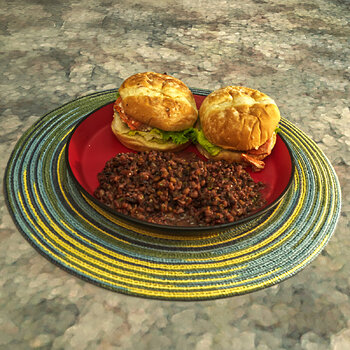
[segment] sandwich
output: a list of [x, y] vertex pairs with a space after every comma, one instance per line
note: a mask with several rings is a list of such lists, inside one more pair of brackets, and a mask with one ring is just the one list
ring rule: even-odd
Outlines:
[[111, 124], [111, 129], [115, 135], [123, 145], [131, 149], [138, 151], [156, 150], [161, 151], [179, 151], [188, 146], [191, 141], [191, 131], [198, 118], [198, 112], [193, 95], [189, 88], [180, 80], [166, 74], [162, 74], [151, 72], [145, 72], [133, 75], [126, 79], [119, 88], [116, 100], [113, 107], [114, 111], [113, 120]]
[[199, 109], [199, 120], [197, 124], [197, 140], [196, 145], [200, 153], [207, 158], [218, 160], [225, 160], [229, 162], [238, 162], [251, 165], [254, 170], [260, 170], [264, 168], [265, 164], [263, 160], [270, 154], [276, 142], [276, 134], [278, 130], [278, 124], [280, 120], [280, 113], [278, 108], [274, 101], [268, 96], [260, 91], [245, 87], [237, 86], [227, 86], [210, 93], [204, 100]]

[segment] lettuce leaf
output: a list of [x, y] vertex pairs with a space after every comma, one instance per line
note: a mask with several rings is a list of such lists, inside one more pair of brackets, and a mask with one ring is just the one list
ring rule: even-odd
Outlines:
[[205, 136], [202, 130], [200, 130], [193, 128], [192, 134], [191, 135], [192, 137], [191, 138], [192, 142], [200, 144], [209, 154], [213, 156], [217, 155], [221, 151], [221, 147], [215, 145], [210, 142]]
[[197, 129], [192, 127], [184, 130], [175, 132], [171, 131], [165, 131], [155, 128], [154, 128], [149, 131], [130, 130], [127, 134], [133, 136], [137, 135], [141, 136], [150, 141], [151, 140], [155, 142], [162, 143], [170, 141], [176, 144], [183, 144], [189, 141], [200, 144], [210, 155], [217, 155], [221, 150], [221, 148], [211, 143], [206, 138], [202, 130]]
[[148, 140], [151, 140], [157, 142], [166, 142], [170, 141], [176, 144], [183, 144], [191, 140], [191, 136], [192, 130], [194, 128], [189, 128], [182, 131], [173, 132], [171, 131], [165, 131], [155, 128], [154, 128], [149, 131], [130, 130], [127, 134], [133, 136], [137, 135], [141, 136]]
[[163, 139], [167, 141], [171, 140], [173, 142], [176, 144], [183, 144], [191, 140], [191, 136], [193, 128], [189, 128], [182, 131], [173, 132], [171, 131], [163, 131], [158, 129], [159, 133], [161, 133]]
[[169, 140], [177, 144], [181, 144], [185, 143], [189, 141], [200, 144], [210, 155], [217, 155], [221, 151], [220, 147], [216, 146], [209, 141], [207, 139], [202, 131], [192, 127], [178, 132], [173, 132], [158, 130], [159, 133], [162, 134], [163, 139], [168, 141]]

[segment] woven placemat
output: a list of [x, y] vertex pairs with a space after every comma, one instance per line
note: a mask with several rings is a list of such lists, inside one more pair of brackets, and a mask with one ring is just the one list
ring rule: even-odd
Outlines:
[[[325, 246], [333, 233], [340, 213], [341, 197], [339, 182], [332, 166], [318, 146], [303, 132], [283, 117], [280, 124], [281, 133], [292, 152], [296, 167], [292, 185], [276, 208], [253, 220], [224, 231], [199, 235], [193, 234], [182, 235], [157, 232], [122, 221], [94, 204], [80, 192], [67, 169], [65, 153], [68, 139], [77, 123], [98, 108], [114, 100], [117, 90], [108, 90], [83, 97], [64, 105], [44, 116], [21, 137], [13, 151], [7, 166], [4, 183], [5, 195], [10, 213], [19, 230], [36, 249], [51, 261], [71, 273], [87, 281], [117, 292], [143, 297], [173, 300], [201, 300], [219, 298], [247, 293], [276, 284], [300, 271], [316, 257]], [[193, 93], [207, 95], [210, 91], [193, 89]]]

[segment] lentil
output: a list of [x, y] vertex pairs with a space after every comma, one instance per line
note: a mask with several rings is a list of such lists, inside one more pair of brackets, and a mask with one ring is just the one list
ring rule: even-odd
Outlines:
[[223, 161], [205, 161], [199, 158], [193, 153], [177, 153], [149, 151], [151, 152], [125, 153], [120, 153], [106, 163], [105, 167], [98, 175], [99, 185], [94, 194], [97, 199], [108, 206], [123, 214], [145, 221], [158, 224], [187, 226], [191, 225], [204, 226], [209, 226], [229, 223], [244, 218], [264, 205], [264, 200], [260, 190], [265, 186], [260, 182], [256, 184], [249, 174], [241, 164], [234, 164]]

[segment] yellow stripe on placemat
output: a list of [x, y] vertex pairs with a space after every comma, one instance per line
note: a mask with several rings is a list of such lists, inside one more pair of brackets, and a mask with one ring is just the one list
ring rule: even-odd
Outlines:
[[[220, 289], [207, 291], [190, 291], [190, 293], [182, 292], [154, 291], [143, 288], [126, 286], [120, 283], [114, 283], [100, 276], [96, 276], [72, 264], [65, 260], [60, 256], [49, 250], [44, 246], [41, 243], [33, 234], [32, 237], [43, 250], [47, 251], [49, 256], [54, 256], [57, 260], [62, 262], [63, 266], [69, 266], [74, 270], [78, 271], [84, 275], [89, 276], [98, 281], [100, 285], [107, 284], [106, 286], [111, 285], [122, 288], [132, 293], [140, 293], [145, 296], [152, 297], [157, 297], [181, 299], [182, 298], [191, 299], [217, 297], [227, 295], [232, 295], [255, 290], [264, 287], [271, 285], [275, 282], [289, 276], [310, 261], [320, 250], [328, 237], [326, 236], [321, 245], [307, 258], [292, 269], [280, 275], [266, 281], [257, 284], [249, 285], [245, 285], [233, 288]], [[235, 283], [238, 284], [245, 283], [260, 278], [266, 277], [277, 271], [278, 269], [257, 277], [237, 282]], [[26, 210], [19, 192], [18, 194], [20, 201], [25, 212]], [[26, 213], [28, 217], [28, 213]]]
[[[172, 296], [178, 298], [188, 297], [188, 293], [182, 292], [176, 292], [180, 290], [190, 291], [191, 297], [217, 296], [232, 293], [232, 288], [211, 290], [216, 287], [222, 288], [223, 284], [200, 286], [178, 287], [176, 283], [167, 285], [142, 283], [134, 280], [120, 277], [121, 276], [116, 277], [108, 272], [98, 270], [92, 266], [86, 264], [72, 256], [64, 254], [66, 259], [52, 251], [49, 251], [33, 234], [32, 237], [43, 250], [47, 251], [49, 255], [62, 262], [66, 266], [70, 266], [74, 270], [78, 271], [99, 281], [100, 284], [104, 283], [125, 289], [131, 292], [134, 292], [149, 296], [168, 297]], [[228, 283], [224, 285], [226, 287], [253, 281], [267, 276], [277, 271], [279, 269], [276, 269], [262, 275], [240, 281]], [[27, 212], [20, 193], [18, 191], [18, 197], [24, 212], [34, 227], [36, 227]], [[163, 289], [161, 290], [152, 290], [140, 287], [145, 286], [155, 289]], [[120, 283], [112, 282], [110, 279], [126, 283], [127, 285]], [[175, 289], [176, 293], [168, 292]], [[205, 291], [194, 291], [199, 289], [204, 290]], [[242, 288], [246, 291], [246, 285]], [[74, 264], [70, 263], [69, 261], [76, 263]], [[77, 267], [82, 265], [83, 269], [79, 267]]]
[[[41, 244], [41, 243], [33, 234], [32, 237], [39, 246], [48, 253], [48, 256], [51, 256], [62, 263], [62, 266], [68, 266], [74, 271], [78, 271], [82, 274], [79, 276], [88, 276], [97, 281], [99, 285], [103, 285], [108, 288], [110, 286], [118, 287], [127, 292], [134, 293], [150, 297], [184, 299], [198, 299], [212, 297], [217, 297], [242, 293], [244, 291], [254, 290], [262, 286], [266, 286], [270, 285], [269, 281], [266, 283], [261, 283], [257, 285], [234, 287], [236, 288], [221, 289], [223, 285], [216, 285], [220, 288], [214, 290], [194, 291], [187, 287], [183, 288], [184, 292], [178, 292], [179, 288], [176, 286], [172, 287], [176, 292], [171, 292], [160, 290], [151, 290], [139, 287], [135, 286], [126, 286], [120, 283], [112, 282], [98, 275], [97, 276], [71, 263], [65, 259], [51, 251]], [[254, 279], [266, 277], [276, 271], [273, 271], [258, 277]], [[86, 267], [86, 265], [78, 261], [79, 265]], [[240, 284], [247, 281], [241, 281], [235, 283]], [[202, 289], [202, 287], [196, 287], [198, 288]]]
[[326, 234], [326, 235], [321, 242], [311, 254], [305, 259], [297, 265], [291, 269], [278, 276], [274, 277], [271, 281], [271, 283], [281, 280], [292, 275], [309, 262], [318, 254], [327, 241], [329, 237], [329, 234]]
[[[300, 136], [296, 140], [301, 139], [309, 145], [314, 152], [311, 154], [308, 147], [303, 147], [303, 151], [308, 155], [308, 160], [311, 164], [314, 170], [315, 179], [319, 189], [323, 188], [324, 197], [323, 201], [329, 205], [326, 207], [332, 211], [330, 213], [325, 210], [327, 209], [323, 207], [320, 216], [318, 216], [318, 220], [316, 225], [313, 229], [313, 232], [318, 232], [319, 228], [324, 224], [324, 217], [328, 215], [327, 222], [329, 223], [335, 211], [335, 206], [330, 204], [329, 202], [331, 187], [331, 183], [334, 188], [334, 182], [329, 180], [332, 178], [329, 164], [325, 163], [325, 165], [315, 161], [314, 153], [316, 153], [319, 158], [324, 161], [325, 156], [322, 151], [317, 146], [314, 141], [305, 136], [306, 136], [304, 132], [297, 128], [292, 124], [289, 125], [294, 131], [294, 133]], [[299, 149], [298, 143], [294, 140], [294, 145]], [[321, 181], [320, 171], [323, 176]], [[301, 240], [304, 238], [302, 236]]]
[[[329, 179], [326, 175], [322, 166], [316, 167], [316, 163], [310, 153], [305, 149], [305, 153], [306, 152], [310, 154], [309, 160], [313, 166], [314, 168], [316, 181], [319, 189], [324, 188], [323, 194], [324, 193], [324, 197], [323, 202], [329, 203], [328, 199], [329, 197], [329, 192], [330, 186]], [[314, 232], [318, 232], [319, 228], [324, 224], [324, 217], [331, 214], [326, 211], [326, 208], [323, 207], [320, 214], [321, 214], [318, 218], [317, 224], [313, 229]], [[322, 180], [321, 182], [321, 177], [319, 173], [318, 174], [320, 170], [323, 175]], [[334, 206], [332, 206], [332, 214], [334, 210]]]
[[[172, 280], [149, 278], [142, 275], [141, 279], [162, 282], [167, 282], [171, 284], [163, 284], [143, 282], [129, 278], [125, 278], [120, 276], [116, 276], [109, 272], [112, 266], [107, 265], [108, 270], [98, 270], [95, 266], [87, 264], [81, 260], [77, 259], [75, 256], [66, 254], [65, 252], [56, 247], [57, 251], [63, 254], [59, 256], [52, 251], [50, 251], [50, 255], [54, 255], [58, 259], [69, 265], [68, 261], [66, 259], [76, 264], [85, 268], [84, 270], [78, 269], [82, 272], [107, 283], [111, 283], [109, 279], [123, 282], [128, 285], [141, 285], [148, 288], [172, 290], [181, 290], [212, 289], [217, 287], [220, 288], [253, 281], [267, 276], [277, 271], [277, 269], [266, 274], [239, 281], [225, 283], [196, 286], [192, 286], [182, 287], [175, 284], [179, 283], [210, 282], [214, 280], [225, 281], [224, 278], [205, 279], [195, 280], [191, 279], [181, 280]], [[36, 211], [28, 195], [27, 199], [29, 206], [39, 225], [38, 227], [31, 218], [27, 211], [20, 193], [18, 191], [18, 197], [22, 207], [23, 211], [33, 226], [52, 237], [50, 230], [42, 221]], [[119, 269], [112, 269], [119, 273], [127, 275], [129, 277], [136, 277], [140, 278], [139, 275], [129, 272], [126, 273]], [[46, 247], [34, 236], [33, 237], [36, 242], [43, 248], [48, 251]], [[121, 284], [116, 284], [128, 289], [131, 287], [125, 286]], [[97, 274], [95, 275], [87, 272], [86, 269]], [[229, 276], [231, 280], [238, 275], [232, 275], [234, 276]], [[75, 269], [77, 269], [76, 265], [70, 265]], [[79, 258], [86, 257], [83, 253]], [[143, 293], [149, 289], [142, 289]], [[64, 261], [61, 256], [66, 256]], [[107, 277], [105, 278], [101, 277], [101, 275]]]
[[[27, 201], [32, 213], [36, 220], [36, 224], [31, 218], [27, 211], [20, 193], [18, 191], [18, 197], [22, 207], [23, 212], [26, 214], [27, 218], [36, 229], [41, 231], [43, 237], [50, 238], [50, 245], [57, 251], [61, 253], [61, 256], [65, 256], [68, 260], [73, 261], [77, 264], [83, 266], [99, 275], [109, 276], [108, 278], [118, 280], [128, 284], [137, 284], [142, 282], [135, 281], [132, 277], [145, 281], [150, 281], [151, 283], [149, 287], [153, 286], [152, 282], [159, 283], [169, 283], [173, 282], [180, 283], [188, 283], [189, 279], [167, 279], [166, 276], [176, 276], [180, 277], [197, 275], [202, 275], [202, 273], [187, 274], [180, 271], [176, 272], [172, 271], [164, 273], [164, 271], [159, 273], [164, 278], [149, 277], [143, 273], [140, 274], [130, 271], [130, 268], [135, 266], [123, 264], [118, 262], [119, 267], [125, 267], [128, 271], [91, 259], [85, 254], [73, 249], [72, 250], [70, 245], [65, 243], [53, 234], [48, 226], [42, 221], [28, 195]], [[190, 279], [191, 283], [195, 283], [215, 281], [225, 282], [228, 279], [224, 277], [214, 277], [216, 278], [204, 279]], [[48, 216], [47, 218], [52, 226], [59, 234], [63, 234], [64, 240], [68, 237], [54, 223]], [[244, 267], [221, 271], [217, 271], [213, 274], [218, 275], [222, 272], [226, 275], [230, 272], [239, 270]], [[230, 280], [240, 275], [231, 275], [227, 276]], [[127, 277], [116, 276], [110, 272], [114, 272], [117, 274], [126, 276]], [[109, 262], [115, 264], [116, 262], [111, 259]], [[66, 250], [59, 249], [59, 245], [61, 246]], [[152, 269], [151, 274], [159, 274], [155, 273]], [[95, 265], [99, 266], [101, 270], [94, 266]], [[45, 247], [41, 244], [40, 242], [40, 247]], [[204, 275], [209, 275], [207, 271]], [[46, 246], [44, 250], [48, 251]], [[147, 282], [143, 283], [148, 286]], [[54, 241], [57, 245], [53, 244]]]
[[[219, 270], [212, 272], [205, 271], [201, 272], [197, 271], [209, 267], [218, 267], [211, 264], [189, 264], [191, 265], [179, 264], [175, 265], [169, 264], [163, 264], [130, 258], [124, 255], [116, 253], [87, 240], [77, 232], [73, 230], [63, 222], [68, 229], [81, 239], [110, 255], [114, 256], [119, 261], [99, 253], [83, 244], [80, 243], [64, 232], [50, 217], [41, 202], [35, 183], [33, 185], [36, 200], [39, 206], [52, 227], [60, 236], [70, 244], [65, 243], [52, 233], [49, 227], [44, 224], [37, 213], [28, 193], [26, 177], [26, 171], [24, 171], [24, 177], [23, 181], [28, 203], [41, 229], [47, 234], [49, 238], [56, 243], [55, 248], [65, 254], [59, 247], [60, 245], [72, 253], [94, 264], [110, 270], [120, 271], [112, 266], [116, 264], [120, 267], [139, 272], [164, 276], [164, 272], [169, 276], [189, 276], [188, 272], [177, 271], [180, 270], [187, 270], [196, 271], [190, 273], [190, 275], [199, 276], [225, 274], [244, 269], [248, 265], [237, 266], [230, 269]], [[92, 259], [87, 255], [76, 250], [71, 247], [75, 247], [101, 260], [108, 262], [108, 264], [98, 261]], [[144, 274], [135, 274], [133, 277], [144, 278]], [[127, 261], [133, 265], [130, 265], [119, 260]], [[160, 269], [161, 271], [152, 269], [154, 268]], [[149, 278], [154, 281], [157, 278]], [[150, 267], [143, 267], [142, 264]], [[30, 220], [28, 213], [27, 218]], [[36, 228], [37, 226], [31, 221]], [[26, 212], [25, 208], [22, 209]], [[141, 266], [135, 266], [135, 264]]]

